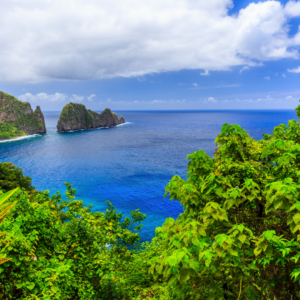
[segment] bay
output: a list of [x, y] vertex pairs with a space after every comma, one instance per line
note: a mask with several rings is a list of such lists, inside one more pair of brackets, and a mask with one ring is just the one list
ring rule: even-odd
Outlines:
[[126, 124], [112, 128], [62, 133], [56, 133], [56, 125], [60, 112], [44, 112], [48, 134], [42, 136], [10, 142], [0, 143], [0, 162], [11, 162], [23, 169], [24, 174], [30, 176], [37, 190], [49, 190], [52, 195], [57, 191], [64, 193], [65, 189], [64, 183], [69, 182], [77, 191], [77, 199], [82, 200], [87, 205], [91, 203], [94, 211], [106, 211], [105, 201], [109, 200], [114, 206], [126, 216], [133, 210], [138, 209], [147, 215], [141, 235], [143, 241], [149, 240], [154, 236], [155, 228], [162, 225], [167, 217], [175, 218], [183, 211], [182, 207], [178, 201], [170, 201], [168, 197], [164, 198], [164, 188], [173, 175], [179, 175], [185, 178], [187, 165], [186, 155], [198, 150], [205, 150], [209, 155], [213, 155], [215, 148], [214, 140], [224, 123], [239, 124], [255, 139], [261, 139], [263, 133], [271, 133], [273, 128], [280, 123], [286, 123], [291, 119], [298, 119], [294, 110], [254, 110], [252, 111], [128, 111], [116, 112], [125, 117]]

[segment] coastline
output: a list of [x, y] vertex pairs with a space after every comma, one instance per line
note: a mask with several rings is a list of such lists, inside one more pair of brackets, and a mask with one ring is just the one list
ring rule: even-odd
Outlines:
[[29, 139], [34, 138], [40, 136], [42, 136], [42, 134], [33, 134], [31, 135], [24, 135], [20, 136], [10, 139], [4, 140], [0, 140], [0, 143], [4, 143], [17, 141], [25, 139]]
[[66, 131], [56, 131], [56, 133], [69, 133], [81, 131], [89, 131], [94, 130], [105, 129], [112, 128], [125, 125], [131, 124], [131, 122], [125, 122], [114, 126], [104, 127], [91, 128], [83, 129], [72, 130]]

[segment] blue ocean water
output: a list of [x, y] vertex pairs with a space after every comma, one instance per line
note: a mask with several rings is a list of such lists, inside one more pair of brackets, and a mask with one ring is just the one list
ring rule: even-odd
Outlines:
[[93, 210], [102, 211], [106, 210], [105, 200], [109, 200], [119, 211], [128, 216], [131, 210], [139, 209], [147, 215], [141, 235], [143, 241], [151, 239], [154, 235], [155, 228], [162, 225], [167, 216], [175, 218], [183, 211], [178, 201], [171, 201], [163, 196], [165, 187], [173, 175], [179, 175], [185, 178], [187, 165], [186, 155], [198, 150], [205, 150], [211, 157], [215, 149], [214, 140], [224, 123], [239, 124], [255, 139], [261, 139], [263, 133], [271, 133], [273, 128], [280, 123], [287, 123], [289, 119], [297, 119], [295, 111], [291, 110], [277, 111], [153, 111], [117, 112], [124, 116], [127, 123], [118, 127], [67, 133], [57, 133], [55, 128], [60, 112], [44, 112], [48, 134], [43, 136], [11, 142], [0, 143], [0, 161], [12, 162], [23, 169], [24, 174], [30, 176], [37, 190], [49, 190], [51, 194], [56, 191], [65, 192], [64, 182], [69, 182], [77, 191], [77, 199], [83, 200], [86, 205], [93, 204]]

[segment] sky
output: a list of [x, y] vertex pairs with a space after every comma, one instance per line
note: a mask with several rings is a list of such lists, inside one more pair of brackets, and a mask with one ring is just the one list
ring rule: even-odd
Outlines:
[[30, 102], [33, 108], [40, 104], [42, 111], [60, 111], [67, 102], [83, 103], [87, 108], [99, 111], [107, 107], [113, 110], [186, 110], [243, 109], [293, 109], [298, 105], [300, 97], [300, 0], [264, 1], [224, 0], [109, 0], [2, 0], [0, 24], [0, 89], [24, 101]]

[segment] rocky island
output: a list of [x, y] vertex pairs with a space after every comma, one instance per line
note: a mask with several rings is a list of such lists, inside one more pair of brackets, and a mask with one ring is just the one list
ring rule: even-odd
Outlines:
[[30, 103], [26, 102], [22, 102], [13, 96], [7, 93], [0, 91], [0, 140], [12, 139], [20, 136], [36, 134], [46, 134], [46, 128], [43, 114], [39, 106], [37, 106], [35, 111], [32, 110]]
[[125, 123], [125, 120], [123, 116], [118, 117], [116, 113], [111, 112], [111, 110], [107, 108], [103, 111], [100, 114], [92, 110], [86, 109], [85, 105], [81, 104], [75, 103], [70, 102], [64, 106], [59, 118], [57, 125], [57, 132], [64, 132], [76, 130], [93, 129], [104, 127], [110, 127]]

